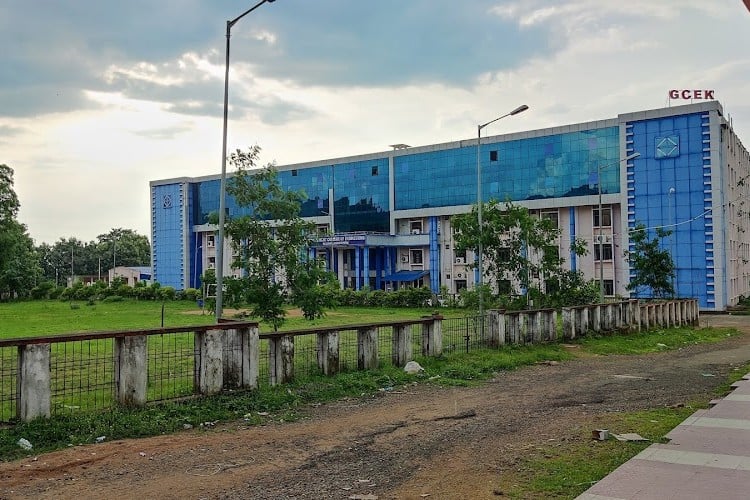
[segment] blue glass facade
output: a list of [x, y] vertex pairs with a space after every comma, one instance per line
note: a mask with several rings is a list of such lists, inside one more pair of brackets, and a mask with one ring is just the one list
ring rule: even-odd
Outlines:
[[[720, 309], [750, 291], [750, 245], [745, 240], [745, 230], [724, 192], [731, 189], [738, 198], [737, 178], [750, 177], [748, 155], [735, 136], [728, 136], [742, 151], [731, 151], [724, 136], [727, 126], [718, 103], [699, 103], [685, 106], [625, 114], [616, 119], [482, 139], [480, 156], [484, 201], [508, 199], [532, 209], [536, 215], [555, 217], [562, 232], [559, 250], [566, 258], [566, 267], [583, 272], [587, 279], [603, 279], [611, 294], [627, 296], [628, 272], [626, 257], [629, 230], [642, 223], [654, 234], [657, 226], [674, 231], [660, 243], [672, 255], [677, 271], [674, 284], [679, 297], [697, 297], [703, 309]], [[336, 239], [317, 245], [316, 252], [327, 256], [343, 287], [385, 289], [402, 285], [405, 276], [417, 276], [436, 293], [445, 285], [452, 293], [475, 286], [480, 277], [470, 263], [476, 262], [476, 253], [454, 254], [450, 218], [477, 202], [477, 141], [471, 140], [332, 160], [324, 165], [319, 162], [281, 167], [279, 181], [286, 190], [303, 190], [308, 197], [301, 207], [302, 217], [326, 218], [333, 210]], [[206, 226], [209, 215], [219, 209], [219, 178], [202, 178], [152, 182], [154, 278], [161, 283], [179, 288], [198, 285], [197, 277], [215, 262], [212, 228]], [[578, 256], [570, 251], [570, 242], [577, 238], [592, 249], [596, 235], [602, 235], [603, 260], [591, 254]], [[605, 213], [603, 228], [595, 226], [600, 182]], [[228, 217], [244, 215], [231, 196], [227, 196]], [[621, 160], [635, 152], [641, 156], [627, 162]], [[650, 290], [640, 290], [633, 295], [649, 297]]]
[[[672, 230], [673, 234], [662, 241], [663, 248], [671, 251], [677, 270], [675, 284], [679, 297], [698, 297], [702, 307], [713, 307], [715, 302], [714, 263], [713, 254], [711, 165], [710, 161], [709, 114], [694, 113], [685, 115], [630, 122], [625, 126], [629, 152], [638, 151], [643, 155], [633, 161], [633, 166], [628, 168], [628, 225], [631, 229], [640, 223], [652, 228], [659, 226]], [[652, 229], [649, 233], [653, 238], [656, 232]]]
[[[617, 164], [619, 157], [619, 126], [486, 144], [482, 142], [480, 160], [482, 172], [482, 193], [485, 201], [491, 199], [516, 201], [598, 194], [597, 170], [600, 165]], [[395, 157], [394, 164], [396, 209], [400, 210], [474, 204], [477, 196], [476, 171], [477, 165], [476, 146], [471, 146]], [[616, 193], [620, 191], [619, 168], [602, 170], [602, 193]]]
[[[335, 227], [339, 232], [356, 232], [360, 231], [381, 232], [389, 232], [389, 174], [387, 157], [373, 160], [342, 163], [329, 166], [301, 169], [283, 170], [279, 172], [279, 183], [287, 190], [302, 190], [308, 199], [302, 204], [301, 213], [303, 217], [326, 216], [329, 212], [329, 190], [333, 187]], [[219, 202], [219, 179], [195, 182], [191, 187], [192, 197], [194, 201], [191, 211], [194, 224], [206, 224], [211, 213], [218, 212]], [[226, 196], [226, 207], [229, 218], [248, 214], [248, 211], [238, 206], [231, 195]], [[231, 183], [231, 177], [226, 183]]]
[[153, 274], [155, 279], [161, 283], [180, 289], [185, 288], [184, 277], [185, 264], [183, 251], [184, 225], [182, 208], [185, 202], [180, 184], [170, 184], [152, 187], [152, 220]]

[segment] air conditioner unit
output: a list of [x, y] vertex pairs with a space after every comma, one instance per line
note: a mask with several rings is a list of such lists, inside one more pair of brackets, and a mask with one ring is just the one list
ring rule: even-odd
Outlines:
[[213, 263], [209, 263], [207, 267], [209, 269], [213, 269], [215, 268], [215, 264]]
[[416, 235], [421, 234], [421, 230], [417, 229], [412, 229], [411, 232], [411, 234]]
[[455, 260], [455, 264], [465, 264], [465, 259], [462, 257], [456, 257]]
[[214, 242], [213, 240], [209, 240], [208, 242], [207, 240], [207, 247], [214, 247]]
[[456, 276], [458, 278], [463, 278], [463, 274], [461, 273], [457, 273]]
[[408, 263], [409, 261], [409, 257], [405, 255], [402, 255], [401, 258], [401, 262], [404, 263]]

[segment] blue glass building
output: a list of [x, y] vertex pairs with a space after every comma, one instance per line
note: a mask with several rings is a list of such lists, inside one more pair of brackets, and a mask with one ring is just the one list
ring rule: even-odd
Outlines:
[[[509, 200], [555, 222], [561, 231], [558, 246], [568, 268], [580, 270], [590, 279], [603, 278], [607, 295], [630, 296], [626, 288], [632, 275], [625, 254], [630, 248], [628, 231], [643, 223], [652, 235], [659, 226], [673, 231], [661, 244], [670, 251], [677, 268], [675, 287], [680, 297], [697, 297], [703, 310], [723, 310], [750, 294], [750, 203], [749, 195], [750, 158], [715, 100], [695, 104], [621, 114], [617, 118], [483, 138], [480, 154], [483, 199]], [[477, 196], [477, 139], [473, 139], [279, 167], [281, 184], [288, 189], [304, 190], [308, 198], [301, 208], [302, 216], [314, 221], [325, 235], [313, 251], [324, 256], [344, 288], [390, 289], [402, 286], [427, 286], [437, 293], [443, 285], [451, 293], [474, 286], [479, 277], [470, 265], [475, 255], [454, 253], [450, 217], [469, 211]], [[208, 214], [219, 210], [219, 176], [151, 181], [153, 276], [156, 281], [176, 288], [199, 287], [199, 275], [215, 265], [215, 227], [207, 223]], [[569, 250], [573, 239], [585, 241], [590, 251], [580, 258]], [[242, 213], [230, 196], [226, 197], [229, 217]], [[225, 245], [227, 267], [231, 261], [231, 245]], [[225, 275], [239, 275], [239, 271], [226, 267]], [[640, 290], [640, 296], [649, 296], [649, 290]], [[603, 207], [599, 214], [599, 188]]]

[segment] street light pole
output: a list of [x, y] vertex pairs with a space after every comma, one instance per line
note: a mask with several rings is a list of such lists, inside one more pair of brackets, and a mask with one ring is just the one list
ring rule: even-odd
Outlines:
[[230, 62], [230, 48], [231, 28], [241, 19], [265, 3], [271, 3], [276, 0], [262, 0], [232, 20], [227, 21], [226, 28], [225, 78], [224, 87], [222, 152], [219, 202], [218, 241], [216, 244], [216, 296], [215, 313], [217, 323], [220, 319], [223, 312], [223, 278], [224, 256], [224, 227], [225, 223], [226, 171], [227, 143], [228, 115], [229, 64]]
[[483, 247], [482, 243], [483, 227], [483, 205], [482, 186], [481, 163], [481, 133], [482, 129], [503, 118], [516, 115], [530, 108], [524, 104], [505, 114], [483, 124], [477, 126], [476, 176], [477, 178], [477, 192], [478, 238], [478, 253], [477, 257], [478, 273], [478, 278], [477, 283], [480, 327], [482, 338], [484, 335], [483, 302]]
[[[602, 212], [603, 208], [602, 203], [602, 185], [601, 174], [602, 170], [614, 165], [629, 161], [640, 156], [640, 153], [636, 152], [618, 161], [603, 165], [597, 165], [597, 172], [598, 198], [598, 210], [599, 222], [598, 226], [599, 254], [599, 295], [600, 303], [604, 303], [605, 289], [604, 291], [603, 250], [603, 245], [602, 222], [603, 216]], [[613, 252], [613, 259], [614, 257], [614, 250]]]

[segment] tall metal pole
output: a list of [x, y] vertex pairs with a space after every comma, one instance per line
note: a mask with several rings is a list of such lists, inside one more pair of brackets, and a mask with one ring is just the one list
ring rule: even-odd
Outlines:
[[599, 303], [604, 304], [604, 239], [602, 236], [602, 226], [603, 224], [602, 219], [604, 218], [602, 214], [602, 165], [597, 165], [597, 184], [599, 187]]
[[267, 2], [270, 3], [276, 0], [262, 0], [233, 20], [227, 21], [226, 26], [225, 76], [224, 87], [223, 119], [222, 151], [219, 202], [218, 240], [216, 244], [216, 296], [215, 313], [216, 321], [219, 322], [223, 312], [223, 286], [225, 223], [226, 171], [227, 144], [228, 112], [229, 69], [230, 59], [230, 48], [231, 28], [242, 18]]
[[478, 232], [478, 254], [477, 258], [478, 270], [478, 279], [477, 284], [480, 330], [480, 339], [484, 340], [483, 295], [483, 247], [482, 243], [483, 233], [483, 207], [482, 186], [481, 163], [481, 135], [482, 125], [478, 125], [477, 130], [478, 137], [477, 144], [477, 196]]
[[483, 297], [483, 247], [482, 243], [483, 229], [483, 206], [482, 185], [481, 162], [481, 133], [482, 129], [495, 122], [508, 116], [513, 116], [527, 110], [528, 106], [524, 104], [507, 113], [488, 122], [477, 126], [477, 152], [476, 165], [477, 187], [477, 205], [478, 227], [478, 249], [477, 262], [478, 276], [477, 283], [479, 314], [480, 330], [481, 338], [484, 338], [484, 320]]

